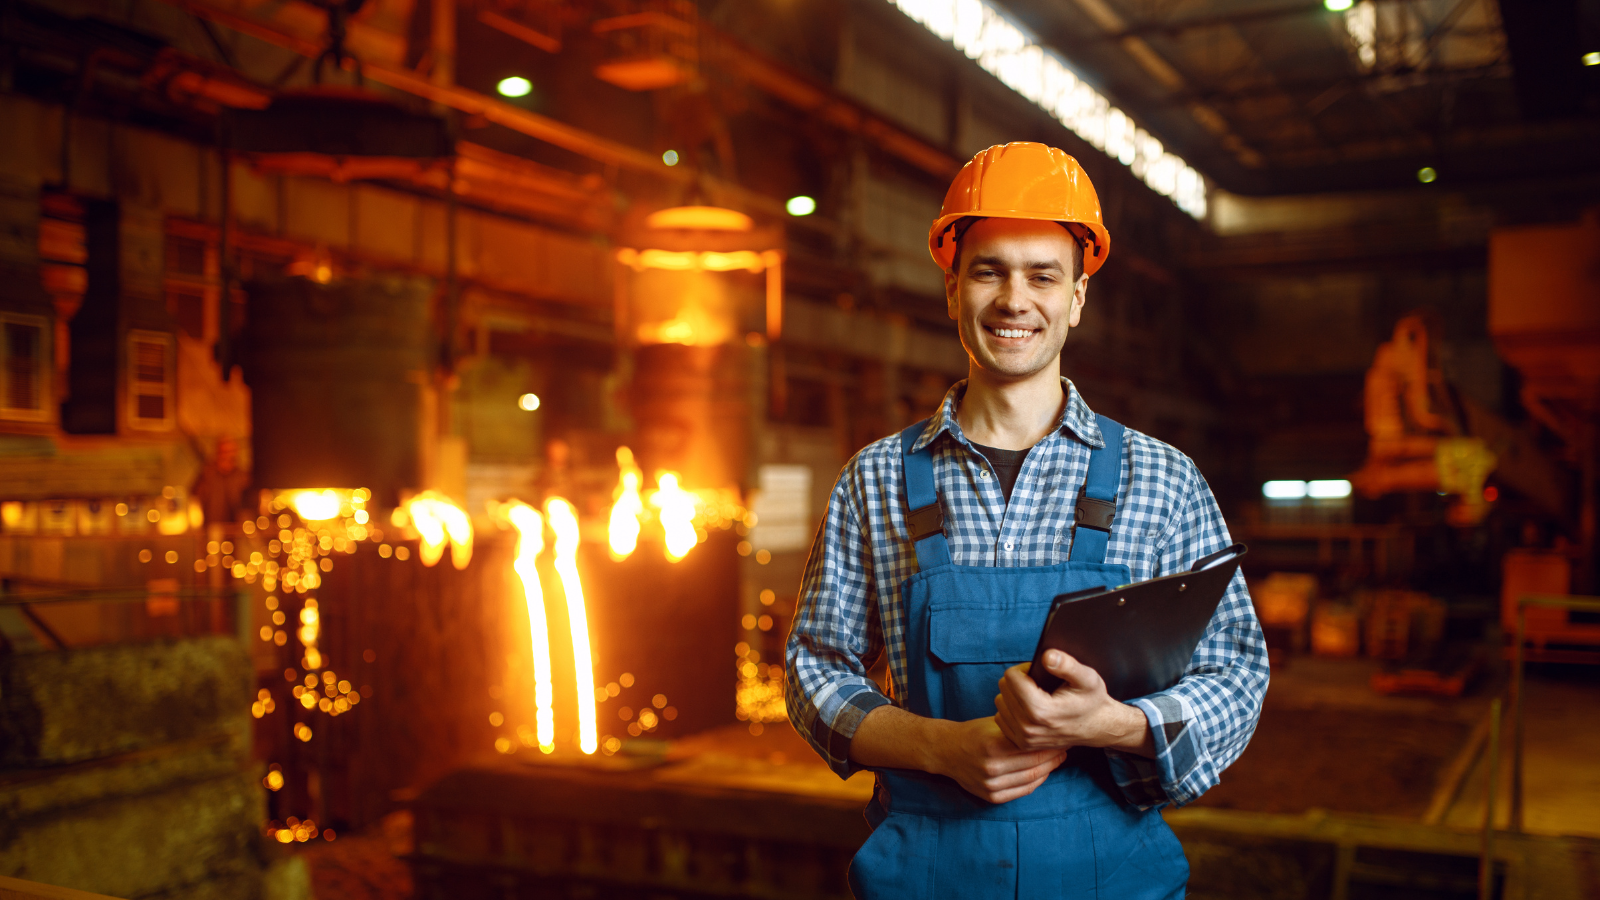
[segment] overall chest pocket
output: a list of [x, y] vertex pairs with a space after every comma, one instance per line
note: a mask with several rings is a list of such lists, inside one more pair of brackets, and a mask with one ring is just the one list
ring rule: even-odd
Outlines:
[[934, 709], [934, 715], [959, 722], [994, 714], [999, 681], [1008, 667], [1031, 660], [1051, 601], [1047, 598], [1036, 602], [1018, 603], [999, 608], [958, 603], [934, 604], [929, 612], [929, 681], [938, 694], [943, 709]]

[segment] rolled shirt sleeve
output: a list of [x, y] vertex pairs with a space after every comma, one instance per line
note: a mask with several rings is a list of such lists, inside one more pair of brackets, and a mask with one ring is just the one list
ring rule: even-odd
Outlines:
[[807, 561], [786, 651], [785, 700], [791, 723], [842, 779], [864, 768], [850, 761], [850, 742], [864, 717], [876, 707], [891, 703], [867, 672], [884, 651], [871, 559], [871, 547], [851, 491], [850, 465], [836, 484]]
[[[1239, 758], [1255, 729], [1269, 680], [1267, 647], [1241, 572], [1236, 572], [1178, 684], [1167, 690], [1128, 702], [1142, 711], [1150, 724], [1156, 754], [1153, 759], [1117, 752], [1107, 752], [1114, 776], [1129, 803], [1144, 808], [1192, 802], [1220, 781], [1221, 772]], [[1193, 483], [1187, 504], [1169, 525], [1158, 553], [1154, 577], [1190, 570], [1194, 562], [1231, 544], [1231, 539], [1211, 491], [1197, 470], [1191, 469]]]

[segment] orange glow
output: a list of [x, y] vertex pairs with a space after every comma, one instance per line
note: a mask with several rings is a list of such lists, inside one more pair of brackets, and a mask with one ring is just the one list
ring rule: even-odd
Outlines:
[[593, 754], [598, 749], [598, 740], [592, 658], [584, 594], [577, 567], [577, 553], [580, 536], [575, 508], [564, 498], [550, 498], [546, 503], [546, 513], [555, 536], [555, 568], [561, 580], [567, 603], [573, 651], [578, 705], [580, 747], [585, 754]]
[[658, 476], [658, 490], [652, 493], [649, 503], [659, 509], [659, 520], [665, 536], [665, 553], [669, 561], [676, 562], [684, 558], [698, 542], [694, 521], [698, 497], [680, 487], [677, 472], [660, 472]]
[[635, 461], [631, 449], [625, 446], [617, 448], [616, 457], [620, 471], [619, 482], [609, 520], [609, 545], [612, 558], [619, 561], [628, 557], [636, 548], [641, 526], [640, 519], [644, 511], [640, 492], [642, 473]]
[[648, 269], [659, 269], [671, 271], [692, 271], [699, 270], [722, 272], [743, 270], [755, 273], [780, 266], [783, 258], [781, 251], [766, 251], [760, 252], [745, 250], [727, 252], [707, 251], [672, 251], [656, 249], [637, 250], [630, 248], [621, 248], [616, 251], [616, 257], [619, 262], [637, 271]]
[[315, 598], [307, 598], [304, 607], [300, 613], [301, 626], [297, 635], [304, 648], [302, 664], [306, 669], [318, 669], [322, 667], [322, 658], [317, 645], [320, 635], [320, 616], [318, 604]]
[[420, 561], [426, 566], [434, 566], [442, 556], [446, 542], [450, 545], [452, 563], [456, 569], [464, 569], [470, 562], [473, 545], [473, 534], [471, 520], [465, 512], [444, 495], [434, 491], [426, 491], [414, 498], [406, 505], [410, 520], [421, 538]]
[[536, 566], [536, 558], [544, 549], [543, 518], [538, 511], [524, 504], [517, 503], [510, 507], [509, 519], [520, 535], [514, 568], [522, 583], [529, 617], [534, 668], [537, 740], [541, 751], [547, 754], [554, 751], [553, 690], [548, 628], [542, 585]]
[[341, 499], [337, 491], [330, 489], [318, 490], [304, 490], [295, 492], [289, 500], [299, 517], [308, 522], [333, 519], [339, 515], [341, 506]]
[[653, 229], [689, 229], [746, 232], [752, 230], [753, 222], [749, 216], [731, 209], [706, 206], [686, 206], [663, 209], [650, 214], [645, 219], [646, 226]]

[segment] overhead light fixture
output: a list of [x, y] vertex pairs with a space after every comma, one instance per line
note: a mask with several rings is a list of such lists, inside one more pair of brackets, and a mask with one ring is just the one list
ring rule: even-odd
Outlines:
[[535, 393], [523, 393], [518, 400], [518, 407], [525, 411], [536, 411], [540, 406], [541, 400]]
[[1277, 500], [1292, 499], [1302, 499], [1307, 496], [1308, 486], [1305, 481], [1291, 480], [1275, 480], [1265, 482], [1262, 487], [1262, 493], [1265, 498]]
[[812, 214], [816, 208], [816, 203], [814, 199], [808, 196], [801, 195], [790, 198], [786, 204], [786, 211], [793, 216], [804, 216]]
[[712, 231], [749, 232], [753, 227], [753, 221], [748, 215], [731, 209], [707, 206], [683, 206], [664, 209], [650, 213], [645, 219], [646, 227], [653, 229], [690, 229]]
[[677, 151], [669, 149], [662, 154], [662, 161], [668, 166], [674, 166], [678, 164], [680, 158]]
[[1350, 9], [1353, 5], [1353, 0], [1324, 0], [1324, 5], [1327, 10], [1335, 12], [1342, 12]]
[[1585, 66], [1600, 66], [1600, 51], [1591, 51], [1583, 55], [1581, 63]]
[[1430, 167], [1423, 167], [1417, 171], [1416, 177], [1418, 181], [1424, 184], [1430, 184], [1437, 180], [1438, 174], [1434, 168]]
[[510, 76], [499, 81], [496, 88], [498, 93], [509, 98], [520, 98], [528, 95], [532, 89], [532, 83], [527, 78], [520, 76]]
[[1307, 491], [1307, 496], [1317, 499], [1340, 499], [1351, 496], [1352, 486], [1348, 480], [1339, 479], [1331, 480], [1315, 480], [1308, 482]]

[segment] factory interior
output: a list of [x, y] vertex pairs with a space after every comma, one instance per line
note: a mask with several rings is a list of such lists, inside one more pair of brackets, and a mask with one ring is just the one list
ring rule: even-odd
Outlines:
[[789, 723], [784, 659], [804, 570], [841, 469], [863, 448], [932, 414], [970, 368], [927, 235], [962, 164], [991, 145], [1036, 141], [1071, 154], [1090, 178], [1114, 244], [1060, 362], [1089, 407], [1192, 458], [1225, 516], [1267, 645], [1272, 675], [1252, 741], [1212, 791], [1161, 811], [1189, 860], [1188, 896], [1207, 899], [1600, 898], [1600, 0], [0, 0], [0, 898], [387, 900], [566, 898], [845, 900], [874, 775], [837, 776]]

